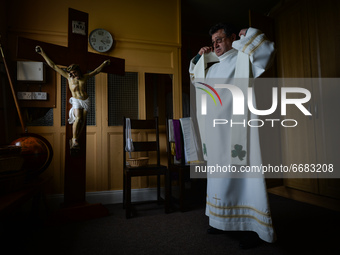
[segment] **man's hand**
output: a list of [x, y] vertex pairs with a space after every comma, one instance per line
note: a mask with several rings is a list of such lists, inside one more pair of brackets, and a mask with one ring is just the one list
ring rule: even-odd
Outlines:
[[247, 36], [246, 35], [246, 33], [248, 29], [246, 28], [247, 29], [242, 29], [239, 33], [239, 37], [241, 37], [241, 35]]
[[204, 46], [206, 47], [202, 47], [200, 50], [198, 54], [201, 55], [212, 52], [213, 50], [213, 48], [212, 47]]
[[36, 46], [35, 49], [35, 50], [38, 54], [42, 54], [43, 52], [42, 48], [40, 46]]
[[111, 61], [110, 63], [110, 60], [106, 60], [105, 62], [104, 60], [104, 65], [106, 66], [110, 65]]

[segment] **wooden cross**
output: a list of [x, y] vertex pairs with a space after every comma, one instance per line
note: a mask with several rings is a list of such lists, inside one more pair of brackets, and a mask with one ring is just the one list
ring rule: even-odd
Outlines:
[[[124, 75], [125, 71], [125, 60], [123, 59], [106, 56], [88, 52], [88, 14], [80, 11], [69, 8], [68, 33], [68, 47], [65, 47], [25, 38], [18, 38], [17, 58], [22, 59], [28, 59], [38, 61], [43, 61], [42, 56], [36, 53], [35, 48], [38, 45], [42, 47], [46, 53], [55, 64], [67, 66], [78, 63], [83, 73], [87, 73], [89, 70], [93, 70], [106, 60], [110, 60], [110, 65], [104, 68], [103, 72], [114, 74]], [[65, 165], [64, 201], [64, 207], [72, 207], [87, 204], [85, 200], [86, 186], [86, 125], [79, 138], [79, 142], [82, 146], [78, 154], [75, 156], [70, 155], [70, 146], [69, 141], [72, 137], [72, 125], [69, 125], [67, 121], [68, 113], [71, 107], [68, 102], [72, 92], [67, 88], [66, 103], [67, 101], [66, 114], [66, 132]], [[73, 32], [73, 23], [86, 25], [81, 31]]]

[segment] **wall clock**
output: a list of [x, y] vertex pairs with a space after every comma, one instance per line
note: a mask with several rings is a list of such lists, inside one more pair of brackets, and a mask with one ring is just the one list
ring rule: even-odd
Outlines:
[[89, 36], [89, 43], [93, 49], [99, 52], [105, 52], [109, 51], [112, 47], [114, 43], [113, 37], [112, 37], [111, 33], [104, 29], [99, 28], [92, 31]]

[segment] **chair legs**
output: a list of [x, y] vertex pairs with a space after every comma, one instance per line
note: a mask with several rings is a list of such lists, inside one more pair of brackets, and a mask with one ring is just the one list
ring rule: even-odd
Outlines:
[[126, 198], [125, 194], [126, 190], [126, 177], [124, 172], [123, 175], [123, 209], [125, 209], [126, 205]]
[[160, 188], [160, 175], [157, 175], [157, 201], [159, 205], [161, 203]]
[[[183, 212], [187, 211], [187, 208], [185, 204], [186, 200], [185, 195], [186, 197], [185, 186], [185, 176], [186, 172], [185, 169], [180, 169], [176, 171], [178, 173], [179, 191], [179, 209], [182, 213]], [[172, 190], [172, 184], [171, 171], [169, 171], [169, 180], [167, 185], [168, 185], [169, 195], [169, 199], [171, 202]]]
[[[123, 176], [123, 207], [126, 211], [126, 218], [131, 218], [132, 209], [131, 196], [131, 177], [128, 173], [124, 173]], [[165, 175], [165, 197], [164, 201], [165, 213], [169, 213], [170, 211], [170, 195], [168, 182], [169, 178], [169, 174], [168, 169]], [[161, 202], [161, 197], [160, 193], [161, 189], [160, 184], [160, 175], [157, 175], [157, 201], [159, 205]]]
[[171, 179], [170, 172], [167, 168], [165, 175], [165, 202], [164, 200], [165, 206], [165, 213], [170, 213], [170, 208], [171, 192]]
[[131, 176], [127, 174], [125, 175], [124, 173], [124, 182], [123, 187], [124, 185], [123, 192], [123, 208], [125, 208], [126, 212], [126, 218], [130, 218], [131, 216], [131, 180]]
[[183, 171], [179, 171], [179, 187], [180, 191], [179, 200], [180, 211], [183, 212], [185, 211], [185, 180]]

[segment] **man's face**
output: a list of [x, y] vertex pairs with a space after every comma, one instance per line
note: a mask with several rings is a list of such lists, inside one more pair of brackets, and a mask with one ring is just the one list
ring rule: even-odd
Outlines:
[[78, 71], [77, 70], [73, 70], [69, 72], [70, 79], [71, 78], [78, 78], [79, 80], [80, 76], [80, 75]]
[[220, 56], [231, 49], [232, 49], [232, 43], [235, 39], [234, 33], [231, 37], [226, 37], [226, 34], [225, 34], [223, 29], [221, 29], [212, 35], [212, 46], [214, 47], [214, 51], [217, 56]]

